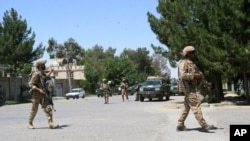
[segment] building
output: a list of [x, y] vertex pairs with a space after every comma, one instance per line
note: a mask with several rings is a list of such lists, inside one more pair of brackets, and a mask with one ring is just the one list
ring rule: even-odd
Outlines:
[[76, 60], [74, 59], [70, 61], [65, 60], [67, 59], [62, 59], [56, 58], [58, 59], [50, 59], [50, 62], [49, 67], [54, 69], [54, 75], [56, 82], [56, 96], [65, 96], [66, 93], [70, 91], [70, 88], [75, 88], [80, 87], [80, 82], [81, 80], [85, 80], [84, 70], [84, 66], [78, 66]]
[[[62, 62], [66, 60], [64, 59], [50, 59], [49, 61], [50, 63], [48, 67], [53, 68], [54, 70], [54, 74], [56, 87], [55, 96], [65, 96], [66, 93], [70, 91], [70, 87], [75, 88], [80, 87], [80, 82], [81, 80], [85, 80], [84, 71], [84, 66], [78, 66], [76, 60], [71, 60], [72, 63], [68, 63]], [[12, 76], [6, 72], [7, 67], [3, 65], [0, 64], [0, 93], [4, 93], [7, 99], [17, 99], [20, 91], [20, 85], [24, 84], [27, 85], [28, 79], [28, 74], [20, 74], [16, 77]]]
[[5, 75], [5, 70], [8, 68], [5, 66], [0, 64], [0, 77], [4, 77]]

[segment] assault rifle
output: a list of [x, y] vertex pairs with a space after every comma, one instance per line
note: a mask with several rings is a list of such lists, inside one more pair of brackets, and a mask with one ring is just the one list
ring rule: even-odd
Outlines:
[[[38, 86], [38, 88], [42, 89], [44, 93], [44, 102], [49, 103], [47, 104], [51, 105], [53, 111], [55, 112], [56, 110], [54, 108], [54, 104], [52, 98], [52, 96], [50, 96], [49, 92], [45, 87], [47, 86], [40, 86], [43, 84], [39, 83]], [[46, 80], [48, 80], [47, 77]]]
[[56, 110], [54, 108], [54, 104], [52, 98], [52, 96], [50, 96], [48, 90], [42, 89], [43, 90], [45, 94], [44, 95], [44, 102], [50, 103], [48, 104], [51, 105], [53, 111], [55, 112]]

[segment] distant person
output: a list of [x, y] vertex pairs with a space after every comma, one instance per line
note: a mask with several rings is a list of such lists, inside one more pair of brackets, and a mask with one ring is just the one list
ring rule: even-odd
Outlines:
[[182, 110], [181, 114], [178, 120], [177, 131], [183, 131], [187, 130], [187, 129], [184, 123], [189, 113], [190, 109], [192, 110], [195, 117], [198, 122], [202, 128], [202, 129], [206, 131], [210, 130], [214, 128], [214, 126], [212, 125], [207, 124], [207, 123], [203, 117], [201, 109], [201, 103], [196, 94], [196, 88], [202, 80], [203, 79], [204, 79], [203, 75], [198, 69], [194, 63], [195, 59], [196, 59], [195, 52], [195, 48], [192, 46], [188, 46], [184, 48], [182, 53], [185, 58], [186, 59], [181, 60], [178, 66], [178, 69], [179, 83], [181, 83], [185, 94], [184, 102], [184, 106]]
[[125, 96], [127, 100], [129, 100], [127, 91], [128, 85], [126, 79], [123, 79], [120, 86], [121, 88], [121, 93], [123, 103], [125, 99]]
[[139, 90], [140, 86], [138, 82], [139, 81], [136, 81], [135, 86], [135, 91], [136, 91], [135, 96], [135, 98], [136, 96], [135, 101], [139, 101]]
[[42, 106], [43, 110], [44, 111], [48, 121], [49, 127], [49, 128], [53, 129], [58, 127], [58, 125], [53, 123], [53, 117], [52, 112], [53, 114], [53, 108], [45, 99], [45, 91], [43, 90], [48, 90], [48, 88], [46, 88], [46, 77], [50, 76], [51, 73], [53, 73], [53, 69], [52, 69], [47, 73], [45, 73], [45, 65], [46, 61], [42, 59], [40, 59], [35, 62], [35, 64], [36, 70], [31, 72], [30, 79], [28, 83], [30, 88], [31, 88], [31, 91], [30, 91], [32, 95], [31, 96], [32, 105], [28, 121], [28, 128], [30, 129], [34, 129], [33, 122], [38, 110], [39, 104]]
[[103, 79], [101, 86], [102, 91], [105, 103], [104, 101], [104, 104], [108, 104], [109, 103], [110, 89], [109, 85], [106, 79]]
[[110, 88], [110, 93], [109, 91], [110, 97], [112, 97], [112, 89], [111, 84], [112, 86], [112, 81], [108, 81], [108, 84]]

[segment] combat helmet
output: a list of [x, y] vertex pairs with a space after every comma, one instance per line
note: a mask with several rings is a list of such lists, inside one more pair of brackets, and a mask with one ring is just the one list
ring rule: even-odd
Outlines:
[[35, 61], [35, 65], [36, 67], [40, 65], [41, 64], [46, 64], [46, 60], [45, 60], [41, 58]]
[[185, 56], [190, 52], [195, 51], [195, 48], [192, 46], [187, 46], [183, 49], [182, 54], [184, 56]]

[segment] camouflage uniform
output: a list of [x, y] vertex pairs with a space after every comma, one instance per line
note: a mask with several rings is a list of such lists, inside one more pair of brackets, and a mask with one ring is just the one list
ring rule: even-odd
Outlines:
[[135, 87], [136, 92], [136, 96], [135, 101], [139, 101], [139, 89], [140, 87], [137, 81]]
[[109, 100], [110, 91], [110, 87], [106, 80], [104, 78], [102, 85], [101, 83], [101, 88], [103, 93], [104, 101], [105, 99], [105, 104], [108, 104]]
[[191, 60], [187, 59], [183, 59], [185, 60], [181, 60], [178, 67], [179, 67], [179, 80], [183, 83], [184, 87], [185, 98], [184, 99], [184, 106], [182, 110], [181, 114], [178, 120], [178, 123], [177, 130], [181, 130], [185, 128], [185, 124], [184, 123], [189, 113], [190, 109], [192, 110], [195, 117], [200, 125], [203, 129], [207, 129], [209, 126], [203, 117], [201, 109], [201, 103], [197, 96], [196, 92], [196, 88], [202, 80], [198, 80], [194, 78], [194, 74], [197, 73], [203, 74], [198, 70], [198, 69], [195, 64]]
[[120, 86], [121, 88], [121, 92], [123, 103], [124, 101], [124, 96], [126, 96], [126, 99], [129, 100], [127, 91], [128, 85], [125, 79], [123, 79]]
[[[29, 82], [29, 86], [31, 89], [32, 96], [31, 101], [32, 101], [32, 105], [28, 121], [28, 128], [33, 129], [34, 129], [33, 125], [33, 121], [36, 115], [38, 110], [39, 104], [42, 106], [43, 110], [44, 111], [47, 118], [48, 122], [50, 128], [54, 128], [58, 127], [58, 125], [54, 125], [53, 122], [53, 116], [52, 114], [53, 110], [51, 105], [46, 101], [45, 102], [44, 94], [42, 94], [35, 90], [35, 89], [39, 87], [39, 86], [43, 88], [40, 89], [46, 89], [46, 75], [42, 70], [38, 70], [34, 72], [33, 72], [32, 76]], [[45, 64], [45, 61], [41, 60], [39, 60], [36, 62], [36, 66], [40, 64]]]

